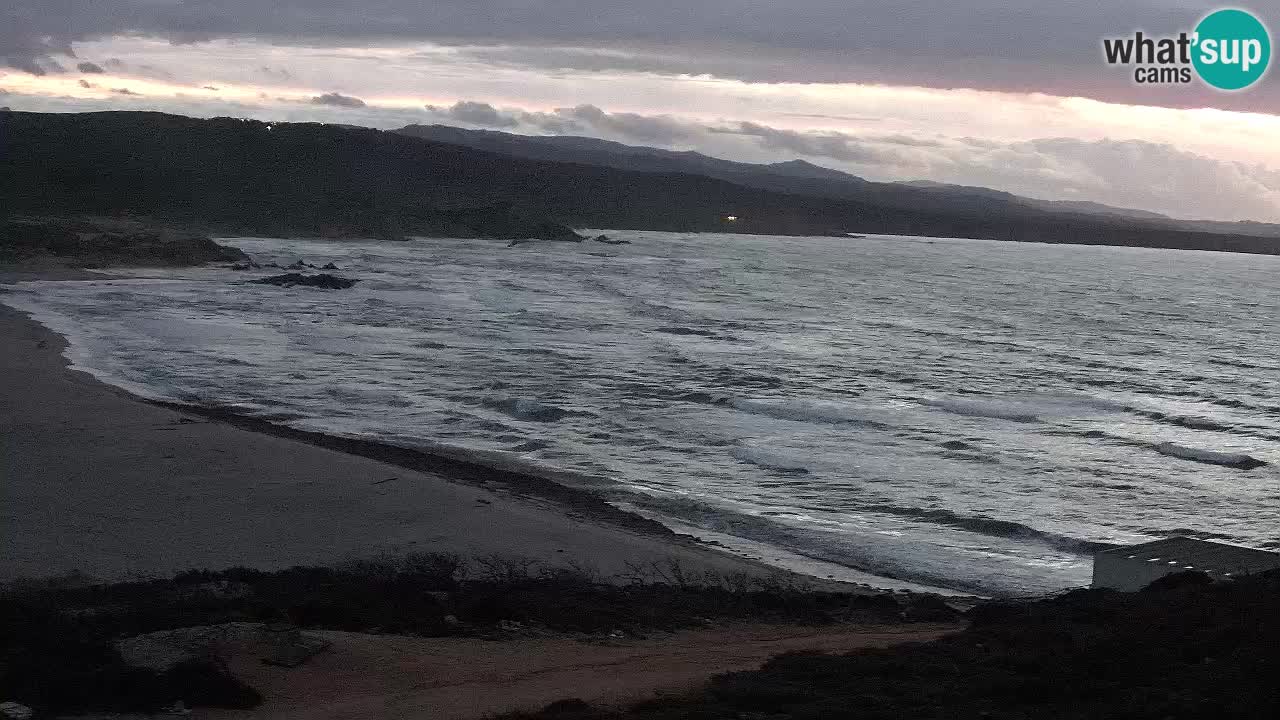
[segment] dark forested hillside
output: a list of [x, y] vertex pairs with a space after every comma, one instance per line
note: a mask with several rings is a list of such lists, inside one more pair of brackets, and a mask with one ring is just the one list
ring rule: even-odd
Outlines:
[[267, 234], [433, 234], [502, 236], [515, 225], [553, 220], [580, 227], [787, 234], [882, 233], [1280, 253], [1280, 242], [1250, 237], [1174, 231], [1132, 220], [998, 207], [991, 211], [893, 207], [882, 203], [776, 192], [695, 174], [642, 172], [506, 156], [389, 132], [315, 124], [287, 124], [225, 118], [204, 120], [154, 113], [33, 114], [0, 113], [0, 211], [12, 214], [79, 214], [147, 216], [209, 229]]

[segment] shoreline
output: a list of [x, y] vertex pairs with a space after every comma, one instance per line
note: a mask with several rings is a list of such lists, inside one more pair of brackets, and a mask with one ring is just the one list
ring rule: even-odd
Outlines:
[[[549, 566], [588, 566], [608, 578], [673, 561], [693, 571], [798, 579], [819, 589], [892, 594], [893, 589], [831, 580], [789, 570], [732, 552], [716, 541], [704, 541], [546, 476], [498, 467], [444, 453], [296, 429], [222, 409], [144, 398], [73, 368], [66, 354], [70, 341], [22, 310], [0, 302], [0, 331], [12, 339], [0, 353], [0, 449], [14, 473], [3, 489], [0, 536], [12, 553], [0, 562], [0, 580], [67, 577], [106, 581], [162, 576], [195, 567], [217, 570], [239, 565], [271, 569], [303, 564], [326, 565], [389, 552], [438, 551], [530, 557]], [[0, 287], [25, 280], [89, 280], [107, 277], [82, 270], [0, 272]], [[503, 520], [481, 525], [440, 517], [479, 510]], [[425, 509], [434, 521], [444, 520], [450, 532], [423, 517], [386, 526], [380, 520]], [[262, 479], [281, 474], [289, 477], [287, 496], [305, 507], [279, 502], [281, 481]], [[135, 456], [155, 444], [156, 463], [150, 469]], [[334, 496], [357, 495], [356, 501], [314, 503]], [[271, 508], [249, 506], [264, 496], [275, 501]], [[316, 498], [304, 488], [323, 484], [323, 498]], [[366, 485], [350, 474], [379, 475]], [[302, 471], [325, 476], [307, 481], [296, 477]], [[226, 441], [241, 446], [229, 454]]]

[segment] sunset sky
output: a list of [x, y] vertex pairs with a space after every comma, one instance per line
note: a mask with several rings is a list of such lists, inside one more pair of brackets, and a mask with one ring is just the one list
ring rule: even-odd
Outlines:
[[[539, 0], [0, 0], [0, 106], [27, 111], [150, 109], [199, 116], [227, 115], [396, 127], [411, 123], [440, 123], [535, 134], [573, 134], [701, 152], [746, 161], [806, 160], [878, 180], [928, 180], [986, 186], [1041, 198], [1091, 200], [1185, 217], [1280, 222], [1280, 84], [1274, 71], [1250, 90], [1227, 94], [1196, 84], [1157, 88], [1134, 85], [1131, 70], [1104, 64], [1101, 38], [1189, 30], [1218, 4], [1185, 0], [988, 0], [870, 2], [866, 0], [717, 0], [670, 2]], [[1276, 32], [1280, 7], [1259, 1], [1230, 5], [1250, 9]]]

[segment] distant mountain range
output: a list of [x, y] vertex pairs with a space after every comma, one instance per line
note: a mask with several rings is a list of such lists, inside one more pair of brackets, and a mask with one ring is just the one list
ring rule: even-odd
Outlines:
[[857, 176], [797, 159], [773, 164], [754, 164], [726, 160], [691, 151], [675, 151], [578, 136], [529, 136], [490, 130], [475, 130], [439, 125], [409, 125], [395, 132], [435, 141], [461, 145], [520, 158], [568, 162], [643, 172], [672, 172], [701, 174], [760, 189], [841, 199], [857, 199], [893, 207], [917, 209], [928, 208], [952, 212], [999, 212], [1012, 208], [1031, 208], [1048, 212], [1144, 220], [1165, 228], [1225, 234], [1238, 234], [1280, 238], [1280, 224], [1179, 220], [1154, 212], [1110, 206], [1095, 202], [1034, 199], [984, 187], [964, 186], [923, 180], [894, 183], [873, 182]]
[[196, 119], [158, 113], [116, 112], [70, 114], [0, 113], [0, 215], [87, 215], [150, 218], [226, 234], [358, 236], [552, 237], [560, 226], [790, 235], [884, 234], [1212, 250], [1280, 254], [1277, 239], [1194, 231], [1170, 225], [1171, 221], [1047, 210], [1000, 193], [875, 183], [803, 162], [757, 165], [578, 138], [529, 140], [519, 136], [436, 129], [393, 132], [305, 123], [272, 123], [234, 118]]

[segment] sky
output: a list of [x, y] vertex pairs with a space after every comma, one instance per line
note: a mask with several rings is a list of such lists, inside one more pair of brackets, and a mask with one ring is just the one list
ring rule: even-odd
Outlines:
[[[385, 128], [428, 122], [532, 134], [571, 134], [684, 150], [755, 163], [799, 158], [875, 180], [924, 180], [990, 187], [1044, 199], [1088, 200], [1189, 218], [1280, 222], [1280, 77], [1273, 71], [1248, 90], [1226, 93], [1201, 84], [1144, 87], [1133, 82], [1132, 69], [1106, 65], [1101, 41], [1144, 31], [1159, 36], [1192, 30], [1204, 15], [1223, 6], [1190, 0], [695, 0], [602, 0], [0, 0], [0, 105], [23, 111], [155, 110], [191, 115], [346, 123]], [[1272, 28], [1280, 28], [1280, 2], [1257, 0], [1230, 5], [1249, 9]]]

